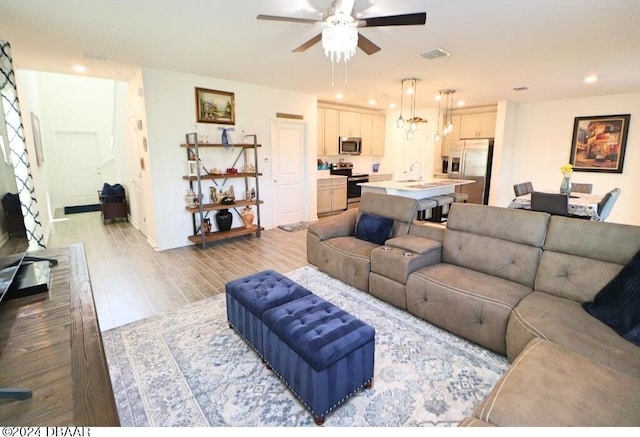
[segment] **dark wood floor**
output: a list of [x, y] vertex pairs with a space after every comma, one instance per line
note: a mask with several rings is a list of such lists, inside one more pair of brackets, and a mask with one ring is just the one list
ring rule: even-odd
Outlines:
[[[74, 243], [83, 243], [85, 250], [100, 328], [103, 331], [176, 308], [222, 292], [226, 282], [261, 270], [270, 269], [285, 273], [306, 265], [306, 230], [287, 232], [277, 228], [263, 231], [259, 239], [254, 235], [235, 238], [215, 243], [203, 250], [193, 245], [180, 248], [157, 252], [150, 247], [145, 238], [136, 228], [126, 221], [102, 223], [99, 211], [62, 216], [53, 223], [48, 242], [48, 248], [66, 247]], [[26, 241], [15, 237], [0, 247], [0, 256], [26, 250]]]

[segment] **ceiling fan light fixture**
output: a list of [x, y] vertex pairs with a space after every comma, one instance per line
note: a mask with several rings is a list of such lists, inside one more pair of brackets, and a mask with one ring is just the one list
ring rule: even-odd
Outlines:
[[324, 27], [322, 31], [322, 45], [325, 55], [330, 59], [332, 63], [338, 63], [343, 59], [345, 63], [355, 54], [358, 42], [357, 22], [352, 17], [342, 13], [338, 13], [327, 18], [323, 23]]

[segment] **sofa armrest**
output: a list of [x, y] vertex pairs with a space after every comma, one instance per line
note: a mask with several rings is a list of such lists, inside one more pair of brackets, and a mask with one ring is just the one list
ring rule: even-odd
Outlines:
[[357, 207], [352, 209], [349, 209], [337, 215], [319, 221], [314, 223], [308, 227], [308, 232], [317, 236], [320, 241], [338, 237], [355, 235], [356, 218], [358, 211]]
[[442, 242], [422, 237], [411, 235], [402, 236], [393, 238], [386, 241], [384, 245], [393, 247], [418, 254], [426, 254], [432, 252], [441, 254]]
[[429, 223], [421, 221], [414, 221], [410, 227], [409, 234], [437, 241], [442, 242], [444, 238], [444, 234], [446, 227], [445, 225], [437, 223]]

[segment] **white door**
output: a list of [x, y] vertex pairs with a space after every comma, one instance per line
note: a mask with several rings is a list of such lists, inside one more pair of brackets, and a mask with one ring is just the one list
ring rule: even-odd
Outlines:
[[69, 132], [56, 132], [56, 152], [62, 190], [64, 206], [74, 206], [91, 205], [99, 203], [98, 191], [103, 187], [99, 170], [99, 154], [97, 133]]
[[135, 117], [129, 117], [128, 122], [128, 129], [127, 144], [138, 146], [130, 150], [126, 157], [130, 161], [133, 177], [131, 181], [132, 189], [128, 194], [131, 221], [138, 230], [144, 235], [146, 235], [146, 220], [144, 204], [144, 183], [147, 161], [147, 153], [148, 147], [146, 137], [143, 136], [137, 128], [137, 122]]
[[301, 123], [275, 121], [272, 135], [273, 183], [274, 225], [278, 225], [296, 223], [303, 220], [304, 214], [304, 201], [309, 196], [304, 196], [305, 167], [304, 163], [305, 139], [305, 125]]

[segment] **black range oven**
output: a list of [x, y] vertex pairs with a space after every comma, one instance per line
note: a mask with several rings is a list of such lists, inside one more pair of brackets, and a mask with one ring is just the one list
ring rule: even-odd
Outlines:
[[343, 163], [338, 164], [330, 169], [330, 174], [337, 175], [347, 176], [347, 208], [351, 208], [358, 207], [361, 196], [361, 188], [358, 184], [367, 182], [369, 181], [368, 174], [353, 174], [353, 163]]

